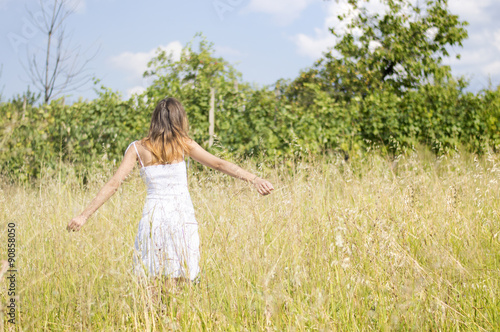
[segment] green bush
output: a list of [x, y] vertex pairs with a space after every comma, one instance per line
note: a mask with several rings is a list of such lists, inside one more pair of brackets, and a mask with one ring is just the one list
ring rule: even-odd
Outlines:
[[[145, 136], [149, 128], [150, 117], [157, 102], [166, 96], [175, 96], [184, 104], [190, 121], [192, 137], [210, 151], [225, 157], [245, 158], [255, 156], [261, 161], [301, 157], [320, 154], [342, 153], [346, 156], [377, 146], [392, 154], [421, 145], [431, 147], [435, 153], [444, 153], [462, 146], [473, 152], [482, 153], [489, 149], [498, 150], [500, 146], [500, 90], [487, 90], [476, 93], [466, 92], [466, 83], [449, 76], [401, 93], [391, 88], [374, 89], [370, 94], [339, 98], [338, 91], [333, 94], [313, 72], [303, 72], [295, 81], [287, 82], [280, 79], [274, 87], [254, 87], [241, 80], [241, 74], [223, 59], [213, 57], [213, 47], [202, 37], [197, 50], [190, 44], [186, 46], [179, 61], [174, 61], [161, 50], [151, 62], [146, 75], [153, 78], [153, 83], [144, 93], [125, 100], [117, 93], [103, 87], [98, 90], [98, 98], [90, 101], [81, 100], [66, 106], [61, 98], [46, 105], [36, 105], [37, 96], [29, 91], [6, 102], [0, 103], [0, 130], [1, 134], [0, 157], [0, 172], [8, 179], [22, 181], [39, 178], [45, 174], [61, 172], [63, 165], [71, 165], [85, 182], [91, 169], [119, 164], [128, 143]], [[216, 100], [215, 123], [216, 145], [208, 147], [208, 115], [211, 88], [215, 90]]]

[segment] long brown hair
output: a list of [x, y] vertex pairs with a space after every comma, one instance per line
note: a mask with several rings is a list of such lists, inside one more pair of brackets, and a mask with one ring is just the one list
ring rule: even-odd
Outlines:
[[189, 139], [188, 130], [189, 126], [187, 116], [184, 108], [178, 100], [170, 97], [160, 101], [153, 112], [148, 136], [142, 140], [142, 144], [153, 154], [153, 164], [165, 164], [183, 158], [184, 152], [189, 152], [189, 147], [188, 143]]

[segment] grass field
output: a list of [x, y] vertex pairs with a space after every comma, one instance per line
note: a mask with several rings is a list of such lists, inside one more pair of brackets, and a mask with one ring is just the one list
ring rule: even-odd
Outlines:
[[[0, 193], [1, 233], [0, 246], [7, 247], [7, 222], [16, 222], [18, 308], [16, 330], [33, 331], [202, 331], [351, 331], [408, 330], [421, 331], [442, 330], [499, 331], [500, 324], [500, 156], [491, 155], [480, 158], [465, 154], [437, 158], [423, 151], [390, 161], [374, 153], [348, 164], [341, 159], [312, 161], [274, 168], [265, 165], [252, 171], [271, 179], [276, 189], [271, 196], [263, 197], [244, 183], [213, 172], [189, 172], [190, 190], [200, 227], [201, 247], [201, 283], [183, 288], [163, 299], [163, 305], [153, 304], [145, 286], [138, 283], [132, 273], [133, 244], [146, 193], [137, 169], [112, 198], [94, 215], [80, 232], [70, 234], [64, 229], [69, 220], [83, 209], [111, 174], [98, 172], [84, 188], [76, 176], [45, 178], [32, 188], [3, 185]], [[5, 286], [0, 291], [0, 301], [4, 306], [8, 300]], [[4, 315], [5, 330], [13, 328]]]

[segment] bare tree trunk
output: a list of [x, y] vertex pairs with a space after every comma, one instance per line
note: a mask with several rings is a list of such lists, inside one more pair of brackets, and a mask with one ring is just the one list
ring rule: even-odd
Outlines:
[[[44, 103], [47, 104], [49, 100], [51, 95], [49, 91], [50, 89], [49, 80], [50, 62], [50, 57], [51, 45], [53, 30], [53, 24], [54, 20], [53, 18], [49, 29], [47, 33], [47, 46], [45, 63], [45, 67], [44, 94]], [[54, 14], [56, 10], [57, 5], [57, 1], [54, 7], [52, 17], [54, 17]]]
[[[92, 77], [86, 73], [85, 67], [93, 57], [84, 61], [80, 61], [80, 46], [75, 46], [70, 48], [66, 46], [68, 39], [65, 34], [66, 29], [65, 23], [69, 16], [74, 13], [74, 5], [71, 0], [40, 0], [40, 9], [42, 20], [36, 18], [38, 14], [29, 11], [32, 20], [37, 27], [44, 35], [46, 39], [46, 49], [40, 50], [33, 50], [28, 52], [28, 65], [27, 72], [31, 76], [31, 80], [37, 88], [41, 90], [45, 104], [57, 96], [68, 92], [72, 92], [90, 82]], [[42, 57], [41, 51], [45, 53]]]
[[214, 139], [214, 135], [215, 111], [215, 90], [212, 86], [212, 88], [210, 88], [210, 100], [209, 121], [209, 146], [210, 148], [213, 144]]

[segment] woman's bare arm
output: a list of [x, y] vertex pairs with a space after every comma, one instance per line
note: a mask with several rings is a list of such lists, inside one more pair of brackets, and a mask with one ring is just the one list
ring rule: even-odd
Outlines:
[[122, 162], [114, 175], [102, 188], [95, 197], [81, 214], [70, 221], [67, 226], [67, 231], [78, 231], [85, 223], [89, 217], [113, 195], [117, 190], [122, 182], [130, 173], [133, 169], [136, 163], [137, 155], [133, 149], [129, 148], [126, 152]]
[[209, 153], [193, 140], [190, 143], [190, 157], [204, 165], [222, 172], [236, 178], [251, 182], [257, 189], [260, 194], [265, 195], [270, 194], [274, 188], [270, 182], [255, 175], [230, 162], [221, 159]]

